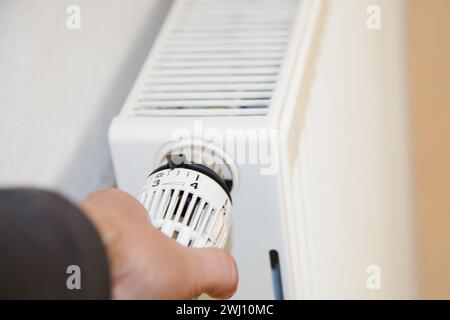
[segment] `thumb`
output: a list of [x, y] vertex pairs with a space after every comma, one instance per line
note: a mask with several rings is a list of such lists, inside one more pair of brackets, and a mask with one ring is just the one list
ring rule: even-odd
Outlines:
[[187, 265], [188, 269], [188, 273], [192, 282], [191, 283], [195, 296], [198, 296], [203, 293], [206, 293], [214, 298], [225, 299], [230, 297], [236, 292], [238, 281], [238, 274], [236, 264], [232, 256], [223, 250], [214, 248], [188, 248], [188, 261]]

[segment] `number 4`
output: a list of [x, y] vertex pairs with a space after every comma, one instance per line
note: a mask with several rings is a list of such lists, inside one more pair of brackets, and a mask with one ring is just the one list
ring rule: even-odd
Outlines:
[[195, 189], [199, 188], [198, 187], [198, 183], [196, 182], [189, 185]]

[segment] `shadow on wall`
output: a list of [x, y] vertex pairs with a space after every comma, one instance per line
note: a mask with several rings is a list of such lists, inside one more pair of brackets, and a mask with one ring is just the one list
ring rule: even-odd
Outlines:
[[[118, 72], [113, 76], [114, 80], [103, 99], [94, 117], [91, 118], [89, 127], [74, 153], [70, 164], [66, 166], [67, 170], [60, 175], [58, 185], [62, 185], [62, 192], [74, 200], [80, 200], [90, 192], [98, 189], [115, 186], [115, 180], [108, 142], [108, 131], [109, 125], [114, 116], [118, 114], [132, 87], [147, 56], [156, 35], [172, 2], [165, 0], [154, 1], [154, 5], [136, 39], [127, 51], [126, 58], [122, 62]], [[110, 38], [115, 36], [111, 33]], [[116, 41], [120, 41], [119, 37]]]

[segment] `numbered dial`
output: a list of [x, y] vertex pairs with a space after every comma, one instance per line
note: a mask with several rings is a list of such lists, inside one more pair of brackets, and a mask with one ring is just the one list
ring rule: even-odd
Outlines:
[[231, 225], [231, 198], [224, 182], [209, 169], [201, 165], [184, 165], [180, 167], [171, 168], [164, 166], [152, 173], [148, 178], [138, 198], [147, 210], [153, 225], [164, 233], [184, 246], [201, 247], [218, 247], [223, 248], [226, 242]]

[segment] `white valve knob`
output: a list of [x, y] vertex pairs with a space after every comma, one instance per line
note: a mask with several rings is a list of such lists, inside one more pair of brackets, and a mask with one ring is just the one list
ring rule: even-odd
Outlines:
[[226, 183], [218, 174], [203, 164], [187, 163], [183, 160], [174, 162], [170, 156], [168, 163], [153, 171], [146, 180], [145, 184], [138, 198], [141, 203], [146, 207], [153, 225], [165, 234], [184, 246], [201, 247], [216, 247], [223, 248], [227, 240], [231, 225], [231, 215], [232, 205], [230, 192]]

